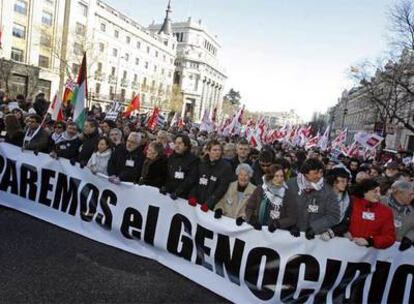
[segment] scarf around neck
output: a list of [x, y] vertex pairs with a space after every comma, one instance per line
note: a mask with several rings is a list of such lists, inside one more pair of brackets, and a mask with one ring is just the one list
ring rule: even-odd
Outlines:
[[323, 188], [324, 184], [324, 180], [322, 177], [317, 183], [313, 183], [306, 179], [306, 177], [301, 173], [300, 172], [297, 176], [297, 184], [299, 189], [298, 194], [300, 195], [304, 192], [315, 191], [319, 191]]

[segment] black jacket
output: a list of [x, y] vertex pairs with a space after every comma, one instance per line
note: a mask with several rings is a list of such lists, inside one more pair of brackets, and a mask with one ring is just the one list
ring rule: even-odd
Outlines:
[[132, 182], [138, 182], [140, 178], [143, 164], [145, 158], [143, 152], [143, 148], [142, 146], [131, 152], [127, 151], [125, 144], [123, 144], [118, 146], [112, 154], [110, 159], [108, 163], [108, 172], [109, 176], [114, 175], [120, 178], [121, 181]]
[[167, 192], [171, 193], [175, 193], [182, 198], [187, 199], [190, 191], [193, 188], [197, 181], [198, 166], [199, 160], [195, 155], [188, 151], [183, 154], [178, 154], [174, 153], [169, 157], [168, 162], [168, 173], [167, 177], [166, 186]]
[[99, 133], [100, 132], [96, 131], [92, 134], [88, 135], [83, 134], [81, 149], [79, 153], [79, 162], [80, 162], [86, 165], [96, 148], [99, 140]]
[[263, 177], [264, 173], [260, 166], [259, 162], [258, 161], [253, 164], [253, 176], [251, 181], [254, 185], [259, 186], [261, 186], [263, 183]]
[[7, 133], [4, 139], [6, 143], [7, 143], [21, 147], [23, 143], [23, 140], [25, 135], [23, 131], [21, 130], [17, 132], [16, 133], [13, 137], [8, 136], [10, 135], [8, 134]]
[[47, 132], [47, 131], [42, 128], [40, 128], [36, 135], [29, 141], [23, 142], [24, 147], [26, 150], [30, 150], [35, 151], [47, 153], [49, 149], [49, 136]]
[[57, 157], [61, 157], [67, 159], [77, 159], [79, 154], [79, 149], [82, 143], [78, 136], [75, 138], [71, 140], [65, 140], [58, 143], [53, 146], [53, 150], [57, 155]]
[[189, 196], [195, 197], [200, 204], [207, 203], [210, 209], [213, 210], [215, 206], [224, 195], [225, 194], [232, 179], [232, 170], [231, 166], [228, 161], [221, 159], [217, 161], [212, 162], [206, 158], [200, 162], [198, 166], [198, 177], [196, 181], [197, 183], [191, 192]]
[[159, 188], [165, 184], [165, 180], [167, 176], [167, 158], [163, 155], [162, 157], [157, 159], [154, 161], [150, 161], [149, 159], [145, 159], [141, 173], [140, 183], [142, 184]]

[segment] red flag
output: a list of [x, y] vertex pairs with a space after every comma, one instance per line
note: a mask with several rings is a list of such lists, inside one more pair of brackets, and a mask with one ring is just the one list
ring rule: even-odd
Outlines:
[[147, 124], [147, 128], [151, 130], [154, 130], [157, 125], [158, 118], [160, 110], [158, 107], [154, 107], [154, 108], [150, 117]]
[[128, 118], [134, 110], [139, 111], [140, 109], [140, 96], [138, 93], [130, 102], [130, 103], [126, 109], [123, 113], [123, 116], [127, 118]]
[[55, 121], [63, 121], [64, 119], [64, 118], [61, 105], [62, 105], [62, 102], [57, 93], [49, 107], [48, 112], [51, 116], [51, 119]]

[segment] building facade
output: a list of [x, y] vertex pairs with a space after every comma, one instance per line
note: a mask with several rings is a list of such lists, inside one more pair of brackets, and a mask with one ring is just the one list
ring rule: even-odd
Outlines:
[[62, 92], [64, 83], [70, 77], [76, 79], [82, 56], [86, 51], [88, 62], [88, 76], [89, 102], [110, 102], [114, 99], [128, 102], [136, 93], [140, 92], [142, 105], [149, 108], [155, 105], [167, 108], [173, 82], [177, 47], [177, 40], [172, 34], [154, 33], [127, 16], [102, 1], [94, 0], [0, 0], [0, 25], [3, 29], [2, 34], [2, 46], [0, 56], [17, 64], [39, 67], [40, 88], [48, 84], [48, 90], [53, 94], [57, 91]]
[[263, 116], [264, 118], [268, 123], [271, 128], [284, 127], [282, 126], [289, 125], [298, 125], [302, 123], [303, 122], [300, 117], [294, 110], [289, 110], [291, 111], [279, 112], [264, 112], [259, 114], [259, 116]]
[[[225, 70], [220, 64], [218, 56], [221, 47], [216, 37], [209, 33], [202, 24], [201, 20], [195, 22], [190, 18], [185, 22], [172, 23], [170, 30], [176, 38], [178, 43], [177, 48], [177, 57], [175, 63], [174, 85], [178, 85], [183, 96], [183, 100], [182, 115], [190, 116], [194, 121], [200, 121], [205, 110], [211, 112], [215, 107], [220, 112], [224, 90], [225, 82], [227, 78]], [[153, 34], [165, 29], [165, 21], [163, 25], [154, 23], [148, 27]]]

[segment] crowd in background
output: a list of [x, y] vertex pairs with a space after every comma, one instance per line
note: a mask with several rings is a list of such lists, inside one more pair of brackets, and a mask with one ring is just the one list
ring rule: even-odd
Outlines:
[[198, 126], [189, 122], [183, 127], [165, 125], [149, 130], [140, 116], [132, 118], [105, 119], [105, 114], [99, 106], [92, 107], [82, 130], [70, 118], [56, 122], [47, 118], [48, 103], [43, 94], [39, 94], [33, 102], [20, 95], [13, 99], [6, 98], [0, 91], [0, 128], [2, 141], [36, 153], [46, 153], [53, 159], [67, 159], [71, 164], [100, 175], [106, 175], [113, 184], [128, 182], [156, 187], [160, 193], [167, 195], [173, 200], [183, 198], [191, 205], [207, 212], [211, 210], [218, 221], [223, 216], [235, 219], [237, 226], [249, 224], [259, 231], [265, 226], [271, 233], [278, 229], [288, 230], [294, 237], [299, 237], [302, 231], [308, 240], [319, 238], [326, 241], [336, 237], [344, 237], [358, 245], [381, 249], [389, 247], [398, 241], [400, 250], [412, 249], [414, 238], [414, 217], [413, 202], [414, 196], [412, 163], [404, 163], [398, 153], [387, 162], [378, 159], [362, 160], [315, 149], [307, 151], [276, 141], [271, 145], [264, 145], [260, 150], [254, 149], [245, 138], [238, 136], [224, 136], [217, 133], [200, 131]]

